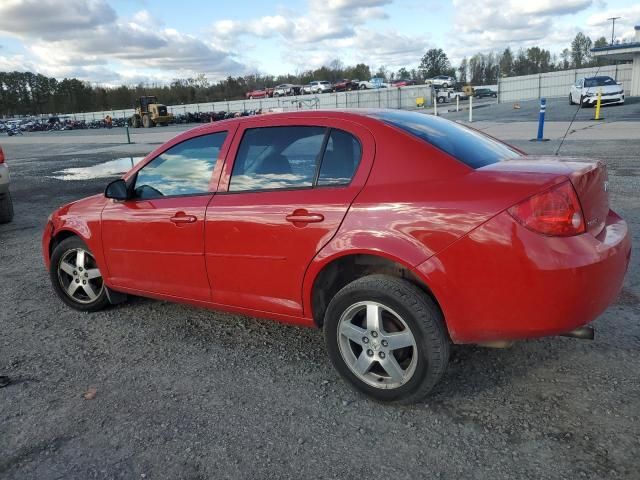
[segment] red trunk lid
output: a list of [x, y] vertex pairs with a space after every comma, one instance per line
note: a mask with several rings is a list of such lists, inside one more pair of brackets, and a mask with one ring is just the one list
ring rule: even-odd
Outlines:
[[608, 178], [606, 166], [602, 161], [582, 158], [546, 156], [527, 156], [516, 159], [499, 162], [479, 169], [483, 171], [510, 172], [522, 172], [555, 174], [566, 177], [570, 180], [576, 191], [582, 207], [585, 221], [588, 232], [596, 236], [601, 232], [604, 227], [609, 210], [608, 193]]

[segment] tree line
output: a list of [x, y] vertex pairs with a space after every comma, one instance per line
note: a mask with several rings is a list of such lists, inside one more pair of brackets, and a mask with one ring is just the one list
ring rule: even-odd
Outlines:
[[47, 114], [127, 109], [134, 107], [137, 99], [144, 95], [156, 95], [161, 103], [172, 105], [199, 103], [208, 103], [243, 98], [246, 92], [253, 89], [285, 83], [305, 84], [313, 80], [324, 80], [335, 82], [344, 78], [366, 80], [374, 76], [389, 80], [410, 78], [420, 82], [437, 75], [455, 76], [460, 83], [476, 85], [495, 84], [499, 77], [534, 74], [604, 64], [604, 60], [592, 58], [590, 48], [607, 46], [607, 41], [603, 36], [594, 43], [582, 33], [578, 33], [569, 46], [558, 55], [539, 47], [532, 47], [514, 52], [508, 47], [501, 53], [478, 53], [469, 58], [464, 57], [455, 69], [442, 49], [430, 49], [423, 56], [417, 68], [392, 71], [383, 66], [374, 71], [368, 65], [361, 63], [354, 66], [345, 66], [339, 59], [314, 70], [278, 76], [257, 74], [234, 77], [230, 76], [220, 82], [210, 83], [205, 75], [201, 74], [194, 78], [178, 79], [164, 85], [157, 84], [111, 87], [95, 85], [73, 78], [60, 80], [31, 72], [0, 72], [0, 116]]

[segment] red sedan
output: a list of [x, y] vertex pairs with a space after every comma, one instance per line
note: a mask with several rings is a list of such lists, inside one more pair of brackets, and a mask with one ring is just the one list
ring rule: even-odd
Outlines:
[[183, 133], [154, 151], [122, 178], [111, 182], [103, 193], [66, 205], [51, 215], [42, 239], [43, 254], [55, 291], [66, 304], [81, 311], [96, 311], [131, 294], [180, 302], [324, 329], [328, 352], [339, 373], [357, 389], [381, 401], [412, 402], [424, 396], [445, 373], [451, 343], [493, 344], [549, 335], [591, 336], [592, 330], [587, 326], [617, 298], [629, 262], [631, 246], [627, 225], [608, 205], [606, 166], [597, 161], [552, 157], [530, 157], [481, 133], [437, 117], [404, 111], [362, 110], [297, 112], [238, 118], [210, 124]]
[[245, 97], [245, 98], [250, 99], [258, 99], [272, 97], [273, 95], [273, 88], [264, 88], [260, 89], [256, 89], [246, 92]]

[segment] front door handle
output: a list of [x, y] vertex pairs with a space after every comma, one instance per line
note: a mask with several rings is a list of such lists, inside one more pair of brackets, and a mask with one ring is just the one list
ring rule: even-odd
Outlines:
[[324, 221], [324, 215], [317, 213], [311, 213], [301, 209], [302, 210], [297, 210], [290, 214], [285, 217], [287, 221], [295, 224], [298, 223], [316, 223]]
[[177, 212], [176, 215], [170, 218], [170, 221], [177, 225], [182, 224], [194, 223], [197, 219], [197, 217], [192, 215], [187, 215], [183, 212]]

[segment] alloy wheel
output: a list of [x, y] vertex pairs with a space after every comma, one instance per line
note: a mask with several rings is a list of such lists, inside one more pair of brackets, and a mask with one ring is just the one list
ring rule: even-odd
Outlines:
[[418, 355], [416, 341], [413, 334], [405, 321], [394, 311], [385, 305], [375, 302], [366, 301], [356, 303], [345, 310], [338, 323], [338, 341], [340, 353], [350, 370], [362, 381], [371, 386], [382, 389], [391, 389], [400, 387], [410, 380], [416, 369]]
[[89, 304], [95, 301], [101, 294], [104, 288], [104, 284], [103, 279], [93, 256], [87, 251], [81, 248], [78, 248], [69, 250], [62, 256], [58, 265], [58, 279], [63, 291], [74, 301], [83, 304]]

